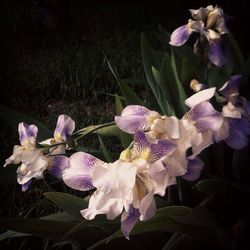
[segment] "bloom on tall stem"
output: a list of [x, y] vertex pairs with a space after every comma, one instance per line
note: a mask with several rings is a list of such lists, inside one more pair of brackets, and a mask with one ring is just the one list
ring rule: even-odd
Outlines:
[[192, 33], [196, 32], [200, 34], [200, 37], [196, 41], [194, 45], [194, 52], [200, 55], [207, 57], [213, 64], [217, 66], [221, 66], [226, 63], [226, 57], [223, 45], [222, 35], [229, 32], [228, 31], [225, 24], [225, 20], [223, 10], [217, 6], [213, 7], [214, 6], [210, 5], [205, 8], [201, 7], [199, 10], [190, 9], [191, 14], [193, 19], [189, 19], [188, 23], [176, 29], [171, 35], [169, 43], [173, 46], [180, 46], [184, 44]]

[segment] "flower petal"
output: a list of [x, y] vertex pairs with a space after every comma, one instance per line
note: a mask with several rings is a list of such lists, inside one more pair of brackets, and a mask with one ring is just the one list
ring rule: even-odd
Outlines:
[[188, 28], [188, 25], [185, 25], [181, 26], [175, 30], [173, 32], [171, 35], [169, 44], [173, 46], [180, 46], [184, 44], [188, 39], [192, 32], [193, 31]]
[[74, 189], [84, 191], [89, 190], [94, 188], [93, 183], [92, 176], [95, 168], [100, 165], [104, 164], [104, 162], [100, 160], [89, 154], [82, 152], [77, 152], [72, 155], [69, 159], [69, 167], [64, 169], [62, 173], [62, 178], [66, 185]]
[[196, 10], [194, 9], [189, 9], [189, 10], [191, 14], [193, 19], [196, 20], [201, 20], [205, 21], [207, 17], [209, 10], [210, 12], [213, 8], [213, 6], [211, 5], [207, 6], [206, 8], [202, 7]]
[[140, 212], [139, 209], [133, 207], [131, 204], [127, 212], [125, 209], [121, 217], [121, 228], [122, 232], [127, 239], [129, 239], [129, 234], [133, 228], [140, 216]]
[[212, 88], [206, 89], [199, 92], [193, 95], [192, 96], [185, 100], [185, 104], [189, 107], [192, 108], [196, 105], [202, 102], [210, 100], [214, 95], [217, 88], [213, 87]]
[[211, 41], [209, 44], [209, 49], [208, 56], [210, 61], [215, 65], [219, 67], [227, 63], [227, 58], [225, 50], [223, 46], [222, 40], [221, 39], [218, 41]]
[[154, 216], [156, 211], [156, 206], [154, 198], [154, 189], [153, 189], [141, 200], [140, 204], [139, 209], [141, 215], [140, 216], [140, 220], [144, 221], [147, 220], [148, 220]]
[[65, 169], [69, 167], [69, 158], [64, 156], [53, 156], [55, 157], [50, 157], [49, 165], [48, 169], [52, 175], [53, 175], [58, 178], [62, 178], [63, 174], [65, 170]]
[[151, 111], [145, 107], [137, 105], [132, 105], [128, 106], [122, 111], [121, 116], [115, 116], [115, 121], [117, 126], [122, 130], [128, 133], [132, 134], [140, 130], [144, 130], [149, 126], [150, 126], [154, 119], [155, 119], [160, 116], [158, 112], [152, 111]]
[[75, 129], [75, 123], [72, 119], [72, 118], [66, 115], [60, 115], [58, 118], [58, 119], [55, 131], [54, 132], [54, 136], [57, 142], [58, 141], [66, 141], [68, 136], [72, 134]]
[[150, 143], [143, 132], [140, 131], [135, 134], [135, 136], [132, 151], [132, 158], [141, 158], [146, 160], [152, 163], [167, 155], [168, 154], [172, 153], [176, 148], [175, 144], [167, 140], [159, 140], [155, 143]]
[[17, 164], [21, 162], [22, 157], [24, 150], [25, 150], [23, 146], [15, 145], [13, 150], [13, 154], [7, 159], [5, 161], [4, 167], [5, 167], [10, 164]]
[[31, 184], [31, 180], [30, 180], [24, 184], [22, 184], [22, 190], [23, 192], [27, 191], [27, 190]]
[[200, 174], [204, 166], [204, 163], [197, 157], [191, 160], [190, 158], [188, 161], [188, 165], [187, 172], [181, 177], [184, 179], [188, 181], [193, 181], [197, 180], [200, 176]]
[[237, 97], [239, 93], [239, 83], [241, 82], [242, 76], [243, 75], [232, 75], [229, 80], [219, 89], [219, 93], [221, 94], [228, 100], [234, 96], [236, 96]]
[[18, 129], [19, 135], [20, 144], [23, 146], [29, 145], [33, 145], [33, 147], [36, 143], [36, 139], [38, 131], [38, 128], [34, 125], [26, 125], [28, 124], [21, 122], [23, 123], [19, 123]]
[[223, 122], [223, 118], [221, 114], [214, 109], [212, 105], [208, 102], [204, 102], [197, 104], [190, 112], [190, 116], [193, 121], [195, 121], [195, 127], [199, 130], [197, 131], [202, 132], [210, 129], [214, 131], [218, 131], [221, 126]]
[[237, 150], [244, 148], [248, 143], [248, 137], [250, 133], [250, 125], [249, 121], [243, 118], [241, 119], [230, 119], [229, 122], [229, 136], [225, 141], [229, 146], [235, 149], [239, 149]]

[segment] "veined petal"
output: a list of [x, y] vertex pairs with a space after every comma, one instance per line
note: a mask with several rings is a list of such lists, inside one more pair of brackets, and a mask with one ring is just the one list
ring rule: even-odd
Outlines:
[[66, 185], [72, 188], [77, 190], [84, 191], [89, 190], [94, 188], [92, 176], [93, 176], [94, 169], [106, 163], [89, 154], [82, 152], [77, 152], [70, 156], [69, 161], [69, 167], [65, 168], [62, 173], [62, 178]]
[[133, 207], [133, 205], [130, 205], [128, 211], [125, 210], [122, 214], [121, 219], [121, 228], [122, 232], [127, 239], [129, 239], [129, 234], [133, 228], [140, 216], [140, 212], [139, 209]]
[[152, 124], [155, 119], [160, 117], [160, 113], [153, 111], [151, 111], [145, 107], [138, 105], [132, 105], [128, 106], [122, 111], [121, 116], [115, 116], [115, 121], [117, 126], [122, 130], [128, 133], [132, 134], [140, 130], [144, 130]]
[[184, 44], [188, 39], [192, 32], [193, 31], [189, 29], [188, 25], [185, 25], [181, 26], [175, 30], [173, 32], [171, 35], [169, 44], [173, 46], [180, 46]]
[[38, 128], [34, 125], [26, 125], [28, 124], [21, 122], [23, 123], [19, 123], [18, 129], [19, 135], [20, 144], [25, 147], [35, 147], [37, 134], [38, 132]]
[[189, 159], [188, 162], [187, 172], [181, 177], [184, 179], [188, 181], [193, 181], [197, 180], [200, 176], [200, 174], [204, 166], [204, 163], [197, 157], [191, 160], [192, 159]]
[[233, 97], [235, 96], [238, 97], [239, 91], [239, 83], [241, 82], [242, 76], [243, 75], [232, 75], [229, 80], [219, 89], [219, 93], [223, 95], [227, 100], [229, 100]]
[[60, 115], [58, 118], [58, 119], [55, 131], [54, 132], [54, 137], [56, 140], [57, 141], [66, 141], [68, 136], [72, 134], [75, 129], [75, 123], [73, 119], [72, 121], [72, 118], [66, 115]]
[[167, 155], [168, 154], [172, 153], [176, 148], [175, 144], [173, 142], [166, 140], [159, 140], [155, 143], [150, 143], [143, 132], [140, 131], [135, 134], [135, 136], [132, 150], [131, 151], [132, 155], [132, 159], [141, 158], [148, 161], [148, 162], [152, 163]]
[[69, 167], [69, 158], [65, 156], [51, 156], [49, 160], [49, 164], [48, 169], [52, 175], [58, 178], [62, 178], [63, 174], [65, 170], [65, 169]]
[[185, 100], [185, 104], [189, 107], [192, 108], [196, 105], [202, 102], [210, 100], [214, 95], [217, 88], [213, 87], [212, 88], [206, 89], [199, 92], [193, 95], [192, 96]]
[[219, 67], [227, 63], [227, 58], [225, 50], [223, 46], [223, 42], [220, 38], [220, 40], [212, 41], [209, 44], [209, 49], [208, 56], [210, 61], [215, 65]]

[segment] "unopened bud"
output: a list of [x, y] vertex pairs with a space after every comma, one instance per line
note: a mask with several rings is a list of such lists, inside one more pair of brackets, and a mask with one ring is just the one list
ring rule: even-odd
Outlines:
[[207, 86], [199, 82], [198, 80], [194, 79], [193, 80], [192, 79], [190, 83], [190, 87], [194, 92], [198, 92], [207, 88]]

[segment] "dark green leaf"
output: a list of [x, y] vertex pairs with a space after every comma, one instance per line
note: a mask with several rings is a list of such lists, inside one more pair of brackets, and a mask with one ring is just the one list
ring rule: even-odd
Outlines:
[[82, 220], [83, 218], [80, 213], [80, 210], [84, 209], [88, 207], [88, 202], [83, 199], [76, 196], [74, 196], [70, 194], [59, 192], [48, 192], [44, 193], [45, 196], [46, 197], [57, 205], [70, 215], [77, 219], [78, 220]]
[[200, 181], [193, 187], [195, 188], [199, 191], [204, 193], [216, 195], [214, 194], [221, 194], [228, 193], [232, 191], [232, 185], [228, 182], [224, 180], [220, 179], [205, 179]]
[[98, 137], [102, 152], [104, 156], [106, 161], [109, 162], [113, 162], [113, 160], [111, 154], [105, 145], [100, 135], [98, 133]]

